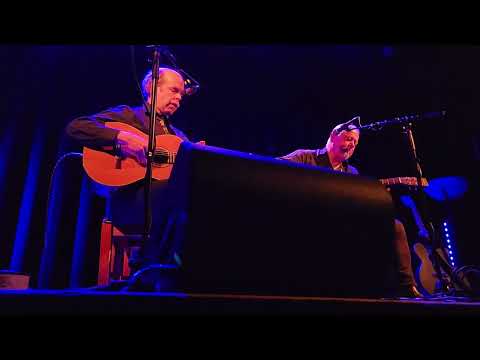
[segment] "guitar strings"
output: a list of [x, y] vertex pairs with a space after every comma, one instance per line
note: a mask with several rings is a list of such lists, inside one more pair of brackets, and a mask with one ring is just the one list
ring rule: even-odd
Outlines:
[[170, 155], [174, 155], [178, 154], [176, 152], [172, 152], [160, 150], [155, 150], [154, 152], [155, 154]]
[[[154, 151], [154, 155], [161, 155], [167, 157], [168, 159], [166, 163], [169, 164], [173, 164], [177, 153], [175, 152], [171, 152], [167, 150], [159, 148]], [[164, 164], [162, 163], [161, 163], [159, 164]], [[157, 163], [159, 163], [158, 161]], [[155, 161], [154, 162], [155, 164]]]

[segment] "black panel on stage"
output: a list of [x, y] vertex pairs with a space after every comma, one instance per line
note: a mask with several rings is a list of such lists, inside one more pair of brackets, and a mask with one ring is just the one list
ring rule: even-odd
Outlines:
[[182, 264], [183, 290], [267, 294], [299, 295], [372, 296], [383, 295], [392, 282], [393, 270], [393, 204], [390, 196], [383, 186], [374, 179], [334, 172], [330, 170], [208, 146], [204, 146], [185, 142], [181, 145], [170, 180], [172, 204], [169, 214], [172, 226], [171, 234], [181, 245], [177, 254]]

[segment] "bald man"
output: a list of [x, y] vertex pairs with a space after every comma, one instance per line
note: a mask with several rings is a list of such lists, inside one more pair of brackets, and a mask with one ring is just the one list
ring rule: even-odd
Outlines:
[[[359, 174], [358, 170], [347, 162], [354, 153], [360, 137], [359, 124], [354, 124], [353, 119], [345, 124], [339, 124], [332, 130], [324, 148], [312, 150], [308, 149], [300, 149], [279, 158], [299, 163], [333, 169], [333, 170], [352, 174]], [[400, 221], [395, 219], [394, 227], [395, 231], [394, 245], [396, 254], [396, 267], [399, 278], [399, 285], [398, 296], [403, 297], [422, 297], [416, 286], [411, 264], [411, 257], [406, 233], [403, 225]]]
[[[142, 91], [148, 108], [144, 105], [133, 107], [122, 105], [109, 109], [93, 115], [80, 117], [70, 122], [66, 128], [66, 134], [79, 145], [97, 149], [111, 146], [115, 154], [121, 157], [130, 157], [136, 161], [142, 166], [146, 166], [146, 151], [149, 143], [145, 139], [127, 131], [121, 131], [105, 127], [105, 122], [121, 122], [133, 126], [148, 135], [149, 129], [149, 112], [152, 100], [151, 88], [152, 80], [152, 75], [151, 71], [146, 74], [142, 83]], [[160, 68], [156, 99], [156, 116], [155, 135], [172, 134], [188, 141], [184, 133], [171, 124], [170, 117], [179, 109], [182, 99], [185, 94], [185, 83], [181, 74], [169, 68]], [[114, 192], [109, 199], [110, 218], [115, 226], [126, 233], [143, 233], [144, 215], [144, 200], [143, 181], [122, 188]], [[166, 182], [153, 181], [151, 194], [153, 222], [151, 233], [151, 238], [160, 236], [162, 221], [159, 206], [163, 201], [166, 189]], [[142, 268], [143, 255], [139, 247], [130, 259], [132, 270]]]

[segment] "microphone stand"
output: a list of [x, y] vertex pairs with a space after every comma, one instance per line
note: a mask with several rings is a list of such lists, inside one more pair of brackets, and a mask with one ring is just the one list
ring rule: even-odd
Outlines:
[[192, 95], [198, 91], [200, 84], [187, 73], [178, 67], [175, 57], [166, 46], [158, 45], [147, 45], [153, 49], [152, 71], [151, 102], [149, 112], [149, 127], [147, 157], [147, 164], [146, 168], [144, 192], [145, 204], [144, 239], [144, 243], [146, 243], [150, 237], [152, 222], [152, 209], [151, 196], [152, 174], [152, 168], [155, 150], [155, 134], [156, 114], [157, 92], [157, 88], [159, 76], [159, 70], [162, 57], [165, 57], [182, 76], [186, 77], [186, 83], [189, 87], [186, 95]]
[[160, 50], [162, 55], [167, 58], [174, 69], [182, 75], [185, 81], [185, 89], [186, 95], [193, 95], [199, 90], [200, 86], [199, 82], [196, 80], [189, 74], [178, 66], [175, 56], [172, 53], [166, 46], [160, 46]]
[[147, 154], [147, 162], [145, 178], [144, 193], [145, 206], [144, 209], [145, 213], [144, 232], [144, 244], [146, 244], [150, 237], [152, 221], [152, 202], [151, 197], [152, 175], [152, 169], [155, 150], [155, 132], [156, 114], [157, 92], [157, 88], [159, 76], [159, 72], [161, 53], [159, 46], [154, 46], [152, 66], [151, 102], [150, 106], [149, 123], [148, 143]]
[[[156, 120], [157, 88], [159, 77], [159, 70], [161, 61], [161, 57], [165, 57], [172, 63], [175, 70], [180, 72], [186, 78], [185, 85], [188, 87], [185, 95], [192, 95], [198, 91], [200, 87], [199, 83], [183, 70], [179, 69], [174, 56], [165, 46], [157, 45], [147, 45], [153, 49], [151, 96], [151, 102], [149, 112], [149, 129], [148, 138], [147, 161], [144, 189], [145, 210], [144, 231], [143, 235], [144, 245], [141, 250], [142, 252], [151, 236], [152, 216], [152, 201], [151, 197], [152, 177], [152, 169], [155, 151], [155, 128]], [[166, 287], [171, 291], [174, 287], [178, 274], [175, 266], [167, 264], [148, 265], [133, 274], [126, 289], [130, 291], [160, 291]], [[148, 106], [144, 100], [145, 107], [148, 112]]]

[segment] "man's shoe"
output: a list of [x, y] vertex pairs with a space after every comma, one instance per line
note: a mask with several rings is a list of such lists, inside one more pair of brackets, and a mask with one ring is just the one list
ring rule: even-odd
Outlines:
[[398, 297], [417, 298], [422, 298], [424, 297], [419, 291], [416, 287], [415, 285], [410, 285], [408, 286], [402, 286], [400, 290], [397, 295]]

